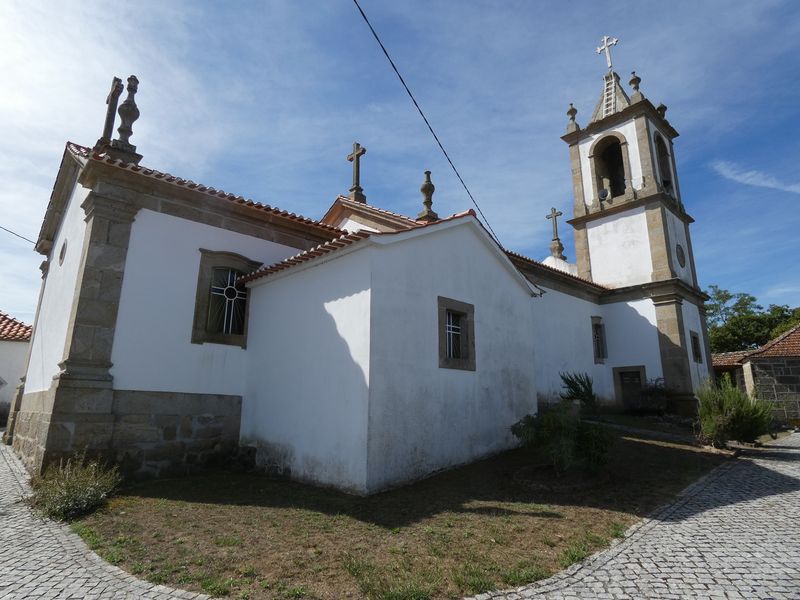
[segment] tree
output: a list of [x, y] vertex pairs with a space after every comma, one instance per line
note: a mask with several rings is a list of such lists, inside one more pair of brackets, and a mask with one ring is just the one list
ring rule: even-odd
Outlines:
[[715, 285], [711, 285], [709, 293], [710, 299], [706, 306], [709, 329], [709, 340], [713, 352], [723, 352], [752, 349], [763, 345], [800, 322], [800, 307], [790, 309], [788, 305], [771, 305], [765, 310], [752, 295], [744, 293], [732, 293]]

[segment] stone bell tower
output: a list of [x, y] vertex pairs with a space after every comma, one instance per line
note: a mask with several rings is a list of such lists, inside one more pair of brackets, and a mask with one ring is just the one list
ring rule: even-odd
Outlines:
[[704, 308], [705, 295], [698, 287], [689, 228], [693, 220], [685, 210], [678, 181], [673, 141], [679, 134], [666, 118], [666, 105], [654, 106], [640, 91], [641, 78], [633, 72], [629, 82], [630, 96], [624, 89], [612, 65], [610, 50], [618, 40], [605, 36], [597, 52], [605, 55], [607, 67], [599, 100], [587, 125], [581, 128], [576, 119], [577, 110], [570, 104], [566, 134], [561, 138], [569, 145], [574, 195], [573, 218], [567, 222], [573, 226], [578, 275], [612, 289], [611, 296], [625, 300], [650, 299], [654, 305], [664, 384], [690, 399], [694, 389], [710, 375], [710, 354]]
[[603, 78], [603, 89], [587, 127], [581, 128], [576, 120], [577, 110], [570, 104], [567, 132], [562, 138], [569, 146], [574, 190], [573, 218], [569, 222], [575, 229], [576, 256], [579, 276], [613, 288], [678, 278], [690, 286], [698, 288], [688, 225], [694, 221], [684, 209], [677, 177], [673, 143], [678, 134], [666, 118], [666, 105], [654, 106], [640, 91], [641, 78], [634, 73], [629, 82], [632, 94], [628, 95], [621, 85], [619, 76], [611, 66], [610, 49], [618, 40], [605, 37], [598, 51], [606, 53], [608, 69]]

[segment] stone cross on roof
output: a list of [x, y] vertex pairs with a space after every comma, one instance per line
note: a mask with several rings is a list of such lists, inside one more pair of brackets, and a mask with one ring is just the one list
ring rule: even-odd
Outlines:
[[353, 163], [353, 181], [349, 196], [351, 200], [359, 202], [366, 203], [366, 197], [363, 193], [363, 189], [360, 185], [360, 157], [366, 154], [366, 148], [362, 147], [358, 142], [353, 142], [353, 152], [347, 156], [347, 160]]
[[607, 64], [609, 71], [613, 70], [612, 69], [612, 61], [611, 57], [610, 48], [618, 43], [618, 38], [611, 38], [608, 36], [604, 36], [602, 40], [603, 44], [596, 49], [596, 53], [599, 54], [605, 53]]
[[562, 216], [563, 212], [557, 211], [555, 207], [552, 207], [550, 213], [545, 216], [545, 219], [552, 220], [553, 232], [553, 238], [550, 247], [552, 256], [561, 260], [567, 260], [563, 252], [564, 248], [558, 236], [557, 225], [557, 217]]

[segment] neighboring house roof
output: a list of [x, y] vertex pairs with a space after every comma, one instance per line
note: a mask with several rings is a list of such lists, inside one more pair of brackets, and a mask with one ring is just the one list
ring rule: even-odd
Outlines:
[[[362, 230], [357, 232], [345, 234], [335, 239], [268, 266], [259, 269], [238, 279], [242, 283], [247, 283], [286, 270], [290, 268], [329, 254], [350, 246], [362, 240], [375, 236], [375, 237], [392, 235], [399, 232], [369, 232]], [[469, 210], [432, 222], [415, 222], [413, 229], [420, 229], [428, 227], [433, 227], [439, 224], [468, 216], [476, 217], [475, 211]]]
[[800, 357], [800, 325], [797, 325], [759, 348], [748, 350], [712, 354], [712, 363], [715, 368], [725, 369], [739, 366], [751, 358], [774, 357]]
[[714, 368], [733, 368], [741, 365], [741, 360], [749, 354], [752, 350], [745, 350], [741, 351], [736, 351], [712, 354], [712, 364]]
[[0, 341], [28, 341], [31, 336], [32, 326], [26, 324], [13, 318], [0, 310]]
[[760, 348], [750, 352], [749, 356], [756, 356], [760, 357], [773, 356], [783, 356], [800, 357], [800, 324], [799, 324], [766, 344]]

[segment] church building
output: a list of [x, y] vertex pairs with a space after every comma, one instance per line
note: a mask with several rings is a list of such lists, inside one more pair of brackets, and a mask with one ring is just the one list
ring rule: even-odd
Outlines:
[[[241, 453], [271, 473], [360, 494], [374, 493], [514, 446], [510, 425], [560, 397], [560, 372], [588, 372], [602, 401], [622, 405], [635, 402], [646, 383], [658, 380], [688, 402], [710, 372], [708, 336], [689, 230], [692, 221], [681, 198], [673, 145], [678, 133], [666, 118], [666, 106], [655, 106], [641, 93], [639, 76], [632, 75], [629, 96], [611, 65], [608, 48], [617, 41], [606, 38], [600, 49], [609, 61], [598, 103], [585, 127], [578, 125], [577, 110], [570, 105], [564, 141], [568, 146], [574, 196], [570, 225], [574, 230], [576, 263], [566, 262], [553, 208], [551, 254], [541, 262], [502, 247], [471, 210], [444, 217], [434, 211], [431, 172], [423, 174], [421, 213], [407, 217], [370, 204], [360, 184], [360, 163], [367, 149], [353, 145], [353, 186], [316, 221], [140, 165], [141, 157], [129, 140], [139, 112], [135, 102], [138, 79], [128, 78], [126, 99], [117, 107], [124, 85], [114, 78], [103, 134], [93, 147], [67, 143], [35, 249], [44, 256], [42, 284], [25, 375], [14, 398], [6, 439], [32, 471], [83, 448], [118, 462], [126, 473], [153, 475], [182, 472]], [[111, 139], [117, 111], [120, 117], [119, 138]]]

